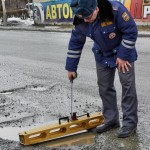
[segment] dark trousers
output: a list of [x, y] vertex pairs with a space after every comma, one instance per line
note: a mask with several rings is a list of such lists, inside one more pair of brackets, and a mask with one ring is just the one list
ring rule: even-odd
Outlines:
[[[102, 100], [102, 104], [103, 104], [102, 110], [104, 117], [104, 123], [107, 124], [111, 124], [118, 123], [119, 121], [119, 115], [117, 105], [117, 100], [116, 91], [114, 85], [114, 81], [116, 68], [111, 68], [102, 66], [101, 64], [97, 63], [96, 65], [97, 71], [98, 83], [99, 89], [99, 93]], [[128, 72], [124, 73], [120, 72], [118, 73], [119, 75], [120, 82], [122, 86], [122, 99], [121, 104], [123, 115], [122, 125], [125, 126], [132, 127], [136, 127], [137, 125], [138, 120], [137, 111], [137, 105], [138, 105], [137, 101], [137, 97], [135, 83], [135, 76], [134, 63], [131, 63], [132, 67], [130, 68]]]

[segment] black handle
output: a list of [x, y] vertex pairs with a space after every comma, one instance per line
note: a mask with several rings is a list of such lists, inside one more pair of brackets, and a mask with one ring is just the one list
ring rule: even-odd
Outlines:
[[76, 117], [81, 117], [87, 115], [87, 117], [90, 117], [90, 114], [89, 113], [82, 115]]
[[59, 118], [59, 124], [61, 124], [61, 120], [67, 120], [69, 123], [69, 117], [61, 117], [63, 118]]

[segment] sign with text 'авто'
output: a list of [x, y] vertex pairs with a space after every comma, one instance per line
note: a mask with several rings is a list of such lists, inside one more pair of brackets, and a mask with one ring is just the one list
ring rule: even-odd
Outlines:
[[[70, 4], [71, 0], [34, 0], [34, 4], [38, 6], [39, 7], [39, 11], [38, 13], [41, 18], [43, 15], [43, 22], [71, 22], [73, 17], [73, 15], [72, 11], [70, 7]], [[135, 20], [136, 21], [150, 21], [150, 0], [117, 0], [124, 4], [128, 10], [129, 10], [132, 16]], [[39, 5], [36, 4], [39, 3]]]

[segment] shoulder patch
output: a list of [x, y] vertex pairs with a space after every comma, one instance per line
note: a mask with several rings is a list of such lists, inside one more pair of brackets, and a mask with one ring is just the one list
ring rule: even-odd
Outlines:
[[124, 21], [128, 22], [126, 21], [129, 21], [130, 17], [125, 11], [122, 15], [122, 19], [123, 17]]

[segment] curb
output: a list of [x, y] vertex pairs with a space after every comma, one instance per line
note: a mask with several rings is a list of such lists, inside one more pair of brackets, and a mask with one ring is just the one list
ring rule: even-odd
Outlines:
[[[60, 32], [67, 33], [71, 33], [71, 29], [73, 28], [69, 27], [71, 28], [64, 28], [56, 26], [57, 27], [51, 26], [46, 28], [38, 27], [32, 27], [34, 26], [28, 27], [13, 27], [15, 26], [10, 27], [6, 27], [0, 26], [0, 30], [5, 30], [12, 31], [10, 30], [23, 31], [32, 31], [47, 32]], [[150, 37], [150, 32], [148, 31], [138, 31], [138, 37]]]
[[71, 28], [65, 28], [63, 29], [59, 27], [53, 27], [45, 28], [39, 27], [41, 28], [37, 27], [1, 27], [0, 25], [0, 30], [5, 30], [12, 31], [10, 30], [23, 31], [33, 31], [48, 32], [61, 32], [70, 33], [71, 32]]
[[146, 33], [138, 33], [138, 37], [150, 37], [150, 33], [144, 34]]

